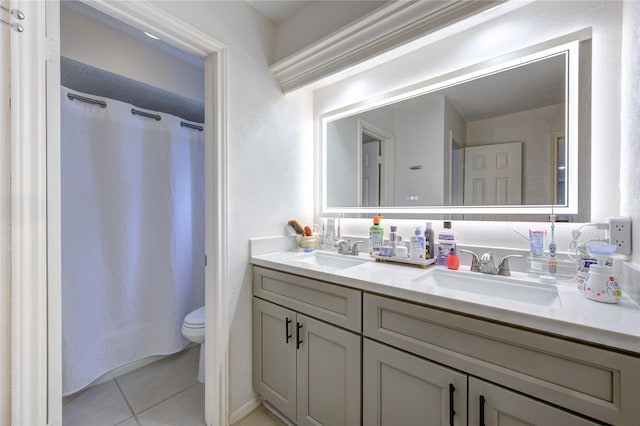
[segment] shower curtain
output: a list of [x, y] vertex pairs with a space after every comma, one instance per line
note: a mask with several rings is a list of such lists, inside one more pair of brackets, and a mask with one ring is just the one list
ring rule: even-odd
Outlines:
[[62, 320], [63, 394], [67, 395], [81, 389], [108, 371], [152, 355], [170, 354], [182, 349], [189, 343], [180, 332], [185, 315], [204, 304], [204, 139], [203, 132], [180, 126], [180, 119], [168, 114], [153, 112], [161, 117], [160, 121], [132, 114], [130, 105], [114, 100], [73, 92], [87, 97], [107, 101], [107, 108], [67, 99], [68, 89], [62, 87], [62, 153]]

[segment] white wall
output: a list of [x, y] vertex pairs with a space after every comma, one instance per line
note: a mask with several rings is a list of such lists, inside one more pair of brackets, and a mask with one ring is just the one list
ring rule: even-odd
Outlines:
[[[622, 30], [622, 62], [621, 91], [622, 95], [621, 114], [621, 157], [620, 168], [621, 214], [632, 217], [632, 237], [633, 261], [625, 264], [622, 273], [621, 285], [626, 285], [627, 292], [632, 294], [640, 304], [640, 168], [637, 163], [640, 156], [640, 91], [640, 36], [640, 2], [627, 0], [624, 4], [624, 16]], [[635, 283], [635, 286], [629, 286], [630, 283]]]
[[[314, 114], [320, 114], [434, 77], [453, 70], [467, 67], [479, 62], [590, 27], [593, 35], [592, 52], [592, 161], [594, 165], [607, 164], [612, 166], [592, 168], [591, 193], [592, 220], [602, 220], [609, 216], [620, 214], [621, 195], [618, 191], [620, 154], [620, 129], [618, 125], [620, 114], [620, 80], [621, 62], [620, 51], [622, 15], [622, 3], [603, 1], [540, 1], [527, 4], [491, 21], [433, 43], [410, 53], [314, 92]], [[509, 224], [503, 223], [467, 222], [453, 225], [460, 231], [462, 239], [484, 246], [527, 248], [527, 242], [509, 228]], [[567, 250], [573, 225], [557, 226], [557, 240], [560, 250]], [[369, 220], [355, 220], [344, 224], [343, 229], [350, 230], [353, 235], [366, 236]]]
[[154, 47], [154, 43], [150, 38], [148, 42], [140, 41], [97, 21], [86, 17], [66, 7], [61, 7], [61, 45], [63, 49], [61, 55], [80, 62], [154, 86], [203, 103], [204, 81], [203, 63], [197, 65], [179, 59], [166, 52]]
[[284, 235], [287, 219], [296, 218], [304, 225], [311, 224], [313, 217], [313, 140], [311, 116], [311, 97], [303, 92], [285, 96], [281, 92], [268, 67], [268, 59], [274, 43], [274, 24], [244, 2], [204, 2], [160, 1], [155, 4], [214, 37], [228, 47], [228, 102], [229, 106], [228, 129], [228, 184], [229, 276], [231, 328], [230, 333], [230, 410], [232, 414], [255, 397], [252, 387], [251, 304], [251, 269], [249, 263], [249, 237]]
[[[424, 205], [443, 205], [443, 190], [444, 164], [441, 160], [444, 154], [442, 134], [444, 123], [444, 98], [440, 96], [430, 96], [416, 103], [406, 102], [395, 108], [396, 159], [395, 164], [395, 205], [409, 206]], [[411, 170], [410, 166], [424, 166], [418, 170]], [[407, 196], [417, 196], [419, 199], [407, 200]]]

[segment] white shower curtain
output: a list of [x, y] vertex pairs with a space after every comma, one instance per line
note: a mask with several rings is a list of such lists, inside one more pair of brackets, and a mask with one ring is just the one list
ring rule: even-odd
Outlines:
[[204, 141], [203, 132], [180, 126], [180, 119], [167, 114], [152, 112], [162, 117], [160, 121], [131, 114], [132, 105], [114, 100], [73, 92], [87, 97], [107, 101], [108, 107], [103, 108], [67, 98], [68, 89], [62, 87], [62, 288], [63, 394], [72, 393], [84, 387], [108, 371], [152, 355], [169, 354], [183, 349], [189, 342], [181, 335], [182, 322], [186, 314], [204, 304]]

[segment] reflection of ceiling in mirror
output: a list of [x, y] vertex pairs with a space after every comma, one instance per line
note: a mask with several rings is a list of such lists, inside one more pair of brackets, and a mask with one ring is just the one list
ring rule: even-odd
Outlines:
[[[429, 93], [424, 96], [444, 93], [448, 101], [466, 122], [469, 122], [516, 112], [526, 111], [545, 106], [564, 103], [565, 97], [565, 55], [558, 55], [487, 76]], [[404, 102], [418, 102], [421, 96]]]

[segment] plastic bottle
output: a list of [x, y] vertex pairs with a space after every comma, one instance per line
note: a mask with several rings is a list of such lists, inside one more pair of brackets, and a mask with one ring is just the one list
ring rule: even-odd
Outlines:
[[397, 226], [390, 226], [389, 240], [389, 244], [392, 248], [392, 256], [396, 256], [397, 236]]
[[431, 222], [426, 222], [425, 225], [424, 237], [425, 239], [425, 259], [429, 259], [436, 256], [435, 249], [435, 237]]
[[551, 218], [551, 238], [548, 246], [549, 252], [548, 276], [552, 278], [554, 282], [556, 277], [557, 271], [557, 246], [554, 238], [555, 222], [555, 216], [556, 215], [552, 214], [550, 220]]
[[379, 254], [380, 248], [384, 242], [384, 227], [380, 225], [380, 220], [384, 218], [383, 216], [374, 216], [373, 220], [373, 224], [370, 228], [369, 239], [369, 255]]
[[420, 227], [416, 227], [413, 235], [410, 239], [410, 259], [415, 260], [425, 260], [425, 240]]
[[452, 252], [457, 255], [457, 245], [455, 239], [455, 233], [451, 229], [451, 221], [444, 221], [444, 228], [438, 235], [438, 254], [436, 263], [439, 265], [447, 265], [447, 259], [448, 255]]
[[455, 270], [459, 269], [460, 263], [458, 255], [451, 249], [447, 257], [446, 264], [448, 269]]

